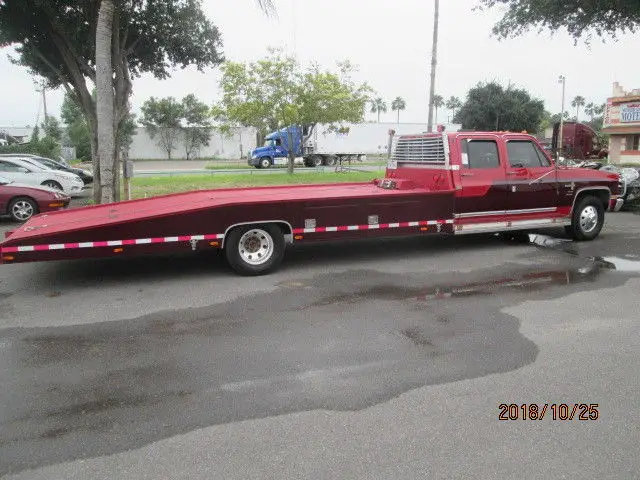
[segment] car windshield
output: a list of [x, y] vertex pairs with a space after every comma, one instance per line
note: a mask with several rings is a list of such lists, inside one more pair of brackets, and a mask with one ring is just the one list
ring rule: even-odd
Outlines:
[[267, 147], [275, 146], [275, 141], [273, 139], [269, 139], [265, 141], [264, 146]]

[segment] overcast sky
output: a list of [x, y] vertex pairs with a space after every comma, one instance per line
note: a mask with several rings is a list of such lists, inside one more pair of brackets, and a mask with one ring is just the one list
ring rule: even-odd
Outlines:
[[[326, 68], [334, 68], [336, 60], [348, 59], [360, 68], [355, 78], [367, 82], [389, 103], [398, 95], [407, 100], [407, 110], [402, 113], [401, 121], [426, 123], [433, 19], [433, 2], [429, 0], [274, 0], [278, 16], [268, 18], [258, 9], [256, 0], [204, 0], [206, 11], [222, 32], [226, 59], [237, 61], [253, 61], [265, 55], [268, 46], [280, 46], [295, 54], [302, 63], [317, 62]], [[613, 82], [618, 81], [627, 89], [640, 88], [640, 62], [637, 57], [640, 36], [628, 36], [605, 43], [595, 40], [590, 49], [581, 43], [577, 47], [566, 34], [532, 34], [513, 40], [499, 41], [491, 36], [491, 27], [500, 16], [499, 9], [488, 12], [472, 11], [478, 0], [445, 0], [441, 2], [439, 56], [436, 91], [447, 99], [451, 94], [464, 98], [468, 89], [481, 81], [495, 80], [527, 89], [532, 95], [545, 101], [546, 109], [559, 113], [561, 106], [561, 87], [557, 81], [559, 73], [567, 76], [567, 96], [583, 95], [589, 101], [604, 103], [611, 92]], [[10, 47], [0, 51], [0, 68], [2, 79], [0, 126], [18, 126], [33, 125], [38, 117], [42, 120], [42, 103], [26, 70], [10, 63], [7, 57], [14, 52]], [[159, 81], [147, 76], [135, 80], [132, 102], [134, 112], [150, 96], [173, 96], [180, 98], [192, 92], [205, 102], [213, 104], [219, 97], [219, 72], [214, 69], [201, 73], [193, 69], [177, 70], [169, 80]], [[49, 114], [59, 116], [62, 92], [48, 92], [47, 100]], [[395, 121], [395, 114], [388, 112], [380, 120]], [[439, 113], [439, 122], [447, 121], [448, 111]]]

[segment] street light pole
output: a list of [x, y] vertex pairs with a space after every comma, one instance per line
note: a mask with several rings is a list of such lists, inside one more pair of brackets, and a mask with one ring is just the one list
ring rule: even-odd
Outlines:
[[559, 133], [558, 144], [558, 151], [557, 153], [559, 158], [561, 154], [563, 146], [563, 135], [564, 123], [565, 103], [565, 99], [566, 77], [563, 75], [559, 75], [558, 83], [562, 83], [562, 109], [561, 113]]
[[433, 124], [435, 85], [437, 61], [438, 34], [439, 18], [439, 0], [435, 0], [434, 21], [432, 56], [431, 67], [430, 90], [429, 104], [428, 123], [428, 132], [433, 133]]

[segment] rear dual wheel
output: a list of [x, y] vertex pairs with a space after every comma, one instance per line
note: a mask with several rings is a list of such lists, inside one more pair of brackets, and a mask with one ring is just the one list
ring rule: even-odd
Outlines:
[[238, 273], [245, 276], [254, 276], [263, 275], [271, 272], [279, 266], [284, 256], [285, 246], [284, 234], [279, 226], [274, 224], [265, 224], [261, 225], [249, 225], [237, 227], [230, 232], [225, 240], [225, 252], [228, 263]]

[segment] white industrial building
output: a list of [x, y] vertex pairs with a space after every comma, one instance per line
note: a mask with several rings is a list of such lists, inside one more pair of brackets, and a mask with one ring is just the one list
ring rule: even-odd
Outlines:
[[[246, 158], [248, 152], [256, 148], [256, 129], [251, 127], [238, 127], [233, 129], [231, 135], [224, 135], [215, 130], [211, 133], [209, 145], [201, 147], [199, 152], [191, 155], [192, 158], [208, 158], [233, 159]], [[162, 160], [167, 158], [167, 152], [159, 145], [157, 137], [152, 139], [145, 127], [137, 127], [129, 152], [129, 158], [133, 160], [140, 159]], [[172, 159], [187, 159], [183, 142], [179, 138], [176, 142], [176, 148], [172, 152]]]

